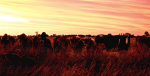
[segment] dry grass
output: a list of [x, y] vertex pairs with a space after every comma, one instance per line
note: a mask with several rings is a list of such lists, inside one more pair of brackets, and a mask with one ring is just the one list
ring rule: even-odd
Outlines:
[[[10, 47], [10, 49], [5, 50], [1, 44], [0, 46], [0, 75], [3, 76], [14, 75], [25, 76], [29, 75], [34, 76], [78, 76], [121, 76], [119, 75], [128, 76], [149, 76], [150, 74], [150, 70], [149, 72], [150, 66], [150, 50], [146, 47], [142, 46], [142, 48], [140, 44], [138, 44], [138, 47], [130, 47], [128, 51], [118, 51], [114, 49], [113, 48], [114, 52], [112, 50], [110, 51], [106, 51], [105, 49], [101, 49], [104, 47], [97, 47], [96, 52], [92, 54], [87, 53], [86, 49], [83, 49], [81, 53], [77, 53], [70, 47], [68, 47], [67, 52], [63, 54], [62, 53], [59, 57], [54, 54], [53, 51], [51, 54], [51, 50], [49, 50], [43, 47], [39, 47], [38, 49], [29, 48], [25, 50], [24, 50], [20, 47], [17, 46], [17, 44], [14, 45]], [[19, 64], [14, 64], [8, 61], [5, 56], [5, 55], [9, 53], [15, 53], [25, 57], [32, 57], [35, 61], [34, 65], [30, 66], [28, 65], [30, 64], [24, 64], [23, 62], [17, 63]]]

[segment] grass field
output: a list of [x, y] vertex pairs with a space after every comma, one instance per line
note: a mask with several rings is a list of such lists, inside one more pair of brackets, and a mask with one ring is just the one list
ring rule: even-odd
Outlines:
[[[29, 76], [27, 75], [36, 76], [122, 76], [149, 76], [150, 74], [150, 70], [149, 72], [150, 66], [150, 52], [149, 48], [139, 45], [135, 47], [129, 47], [129, 51], [118, 51], [114, 49], [111, 50], [115, 50], [115, 52], [105, 51], [107, 50], [100, 48], [102, 47], [97, 47], [97, 50], [91, 50], [96, 52], [93, 54], [88, 54], [84, 48], [81, 53], [77, 53], [70, 47], [67, 48], [67, 52], [56, 56], [51, 50], [46, 49], [43, 47], [41, 47], [37, 49], [30, 48], [25, 50], [19, 50], [17, 44], [16, 45], [10, 46], [8, 50], [4, 49], [2, 45], [0, 45], [0, 75], [3, 76]], [[21, 61], [15, 61], [15, 56], [21, 58]], [[52, 42], [53, 44], [53, 39], [52, 37], [48, 37]]]

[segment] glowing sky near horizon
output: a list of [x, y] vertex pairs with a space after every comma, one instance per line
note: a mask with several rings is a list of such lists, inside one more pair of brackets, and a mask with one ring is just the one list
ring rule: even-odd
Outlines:
[[4, 35], [4, 33], [6, 33], [12, 35], [17, 35], [23, 33], [27, 34], [28, 35], [35, 35], [36, 30], [40, 33], [45, 32], [50, 35], [53, 34], [89, 34], [94, 35], [101, 34], [105, 34], [112, 33], [110, 34], [128, 33], [126, 32], [136, 35], [143, 35], [145, 31], [146, 31], [150, 32], [150, 2], [149, 0], [0, 0], [0, 35]]

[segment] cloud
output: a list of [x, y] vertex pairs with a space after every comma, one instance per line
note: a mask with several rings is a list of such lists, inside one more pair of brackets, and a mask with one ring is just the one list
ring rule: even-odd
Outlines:
[[[87, 33], [96, 34], [100, 32], [107, 33], [114, 33], [118, 34], [117, 31], [120, 32], [127, 32], [125, 31], [133, 32], [139, 34], [139, 31], [147, 30], [150, 29], [149, 24], [150, 17], [149, 15], [150, 11], [149, 10], [150, 8], [147, 2], [150, 2], [147, 0], [143, 1], [139, 0], [92, 0], [31, 0], [2, 0], [0, 3], [0, 15], [3, 15], [3, 20], [2, 18], [0, 19], [6, 22], [1, 22], [1, 25], [11, 25], [22, 28], [26, 26], [26, 29], [31, 28], [32, 26], [33, 30], [37, 29], [41, 31], [45, 30], [48, 32], [64, 33], [76, 33], [74, 32], [81, 33]], [[26, 22], [28, 19], [28, 23], [23, 24], [20, 22]]]
[[19, 21], [24, 22], [28, 22], [28, 20], [26, 19], [18, 18], [7, 15], [0, 15], [0, 20], [2, 20], [8, 22], [21, 22]]

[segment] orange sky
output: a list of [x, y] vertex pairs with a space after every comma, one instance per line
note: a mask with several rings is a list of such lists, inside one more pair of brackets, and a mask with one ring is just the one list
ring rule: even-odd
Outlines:
[[5, 33], [12, 35], [17, 35], [23, 33], [24, 33], [28, 35], [35, 35], [36, 30], [40, 33], [45, 32], [49, 34], [49, 35], [54, 34], [89, 34], [93, 35], [102, 34], [109, 34], [107, 33], [115, 34], [124, 33], [128, 32], [135, 35], [143, 35], [145, 31], [146, 31], [150, 32], [150, 5], [150, 1], [148, 0], [0, 0], [0, 35], [2, 35]]

